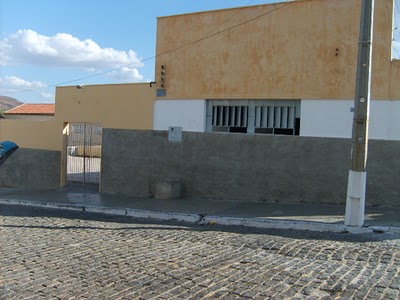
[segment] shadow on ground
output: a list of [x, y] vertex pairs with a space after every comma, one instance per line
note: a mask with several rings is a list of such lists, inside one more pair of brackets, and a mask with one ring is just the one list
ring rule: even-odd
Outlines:
[[[26, 225], [0, 224], [0, 229], [13, 228], [38, 228], [52, 230], [102, 230], [106, 231], [113, 230], [134, 230], [199, 231], [228, 232], [238, 234], [267, 235], [297, 239], [318, 240], [344, 241], [348, 242], [359, 243], [387, 240], [394, 240], [400, 239], [400, 235], [396, 234], [377, 233], [361, 234], [338, 233], [326, 232], [316, 232], [304, 230], [268, 229], [254, 228], [238, 226], [202, 225], [190, 223], [173, 221], [159, 221], [153, 220], [119, 216], [113, 216], [97, 213], [91, 213], [76, 211], [70, 211], [55, 209], [21, 206], [0, 204], [0, 216], [9, 217], [25, 218], [52, 218], [76, 220], [106, 222], [119, 224], [116, 228], [112, 228], [101, 226], [86, 225], [68, 226], [38, 225]], [[43, 219], [41, 223], [47, 222]]]

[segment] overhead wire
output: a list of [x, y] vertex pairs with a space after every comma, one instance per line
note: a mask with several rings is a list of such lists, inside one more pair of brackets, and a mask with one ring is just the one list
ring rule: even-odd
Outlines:
[[[156, 55], [152, 58], [167, 54], [168, 53], [173, 52], [191, 45], [196, 44], [200, 42], [208, 39], [215, 36], [228, 31], [232, 29], [236, 28], [253, 21], [262, 17], [273, 13], [290, 5], [296, 2], [288, 2], [288, 3], [284, 5], [267, 12], [250, 19], [222, 30], [204, 37], [189, 43], [173, 49], [164, 52]], [[314, 0], [307, 0], [310, 1], [316, 1]]]
[[[252, 0], [246, 4], [247, 5], [241, 8], [218, 25], [214, 28], [205, 34], [205, 36], [209, 35], [210, 34], [227, 22], [235, 16], [239, 14], [244, 8], [252, 4], [255, 0]], [[184, 49], [181, 53], [178, 54], [173, 58], [167, 62], [167, 64], [171, 62], [182, 55], [188, 50], [194, 46], [194, 44], [191, 45], [187, 47], [189, 48]]]
[[[137, 63], [132, 63], [127, 65], [126, 65], [112, 69], [111, 69], [84, 77], [81, 78], [68, 81], [56, 85], [48, 86], [50, 87], [60, 85], [64, 85], [70, 83], [95, 77], [109, 73], [119, 70], [123, 68], [129, 67]], [[206, 35], [208, 35], [209, 34], [225, 23], [230, 19], [241, 11], [244, 7], [242, 9], [231, 16], [224, 21], [211, 31]], [[144, 62], [155, 58], [166, 53], [160, 53], [162, 54], [152, 56], [145, 59], [141, 59], [140, 62]], [[256, 0], [252, 0], [245, 6], [248, 6]], [[194, 45], [192, 44], [189, 46], [191, 47]], [[181, 47], [176, 48], [179, 50]], [[173, 50], [171, 51], [175, 51], [177, 50]], [[186, 46], [185, 44], [184, 47]]]
[[[232, 26], [226, 28], [220, 31], [205, 36], [201, 38], [181, 46], [163, 52], [144, 59], [141, 59], [140, 62], [144, 62], [158, 57], [187, 47], [191, 47], [196, 44], [203, 41], [233, 29], [244, 25], [262, 17], [269, 15], [277, 11], [297, 2], [302, 2], [315, 1], [317, 0], [301, 0], [299, 1], [292, 1], [285, 3], [278, 3], [282, 6], [277, 7], [274, 9], [242, 22]], [[47, 85], [44, 87], [28, 89], [9, 93], [7, 94], [17, 94], [27, 92], [37, 91], [45, 89], [52, 87], [60, 86], [88, 79], [106, 74], [131, 66], [137, 63], [137, 62], [128, 64], [101, 72], [94, 74], [66, 81], [59, 83]], [[211, 31], [213, 31], [225, 23], [231, 18], [235, 15], [241, 11], [239, 11], [227, 19]]]

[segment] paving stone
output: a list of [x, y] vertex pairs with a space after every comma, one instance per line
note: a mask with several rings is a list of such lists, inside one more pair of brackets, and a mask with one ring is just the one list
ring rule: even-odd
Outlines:
[[0, 299], [212, 299], [376, 299], [398, 299], [400, 286], [400, 236], [380, 234], [360, 235], [272, 230], [260, 230], [236, 227], [202, 226], [182, 223], [158, 222], [100, 215], [0, 205]]

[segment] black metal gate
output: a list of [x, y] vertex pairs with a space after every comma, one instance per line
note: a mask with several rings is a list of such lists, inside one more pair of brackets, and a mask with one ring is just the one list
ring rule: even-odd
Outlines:
[[100, 182], [101, 150], [101, 137], [102, 129], [100, 124], [88, 123], [70, 123], [68, 127], [67, 158], [67, 183], [71, 184], [71, 183], [79, 185], [85, 188], [92, 186], [98, 186]]

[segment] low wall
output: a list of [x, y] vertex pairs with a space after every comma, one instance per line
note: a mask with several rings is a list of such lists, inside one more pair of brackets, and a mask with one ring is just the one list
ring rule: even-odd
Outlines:
[[[168, 142], [168, 131], [144, 131], [103, 129], [102, 171], [102, 192], [145, 196], [154, 195], [155, 182], [179, 179], [182, 183], [182, 196], [189, 198], [207, 198], [254, 201], [305, 203], [345, 204], [348, 172], [350, 167], [350, 156], [351, 144], [348, 139], [318, 138], [291, 136], [272, 136], [183, 132], [182, 142]], [[370, 153], [369, 157], [367, 203], [371, 205], [387, 205], [400, 206], [400, 191], [397, 184], [400, 180], [400, 161], [397, 157], [400, 152], [400, 141], [370, 141]]]
[[0, 186], [5, 187], [12, 187], [26, 189], [56, 189], [60, 187], [60, 177], [61, 155], [61, 151], [40, 150], [34, 149], [20, 148], [7, 159], [0, 167]]
[[61, 151], [63, 147], [63, 123], [55, 120], [41, 121], [4, 119], [0, 119], [0, 141], [9, 140], [13, 141], [22, 148], [37, 149]]

